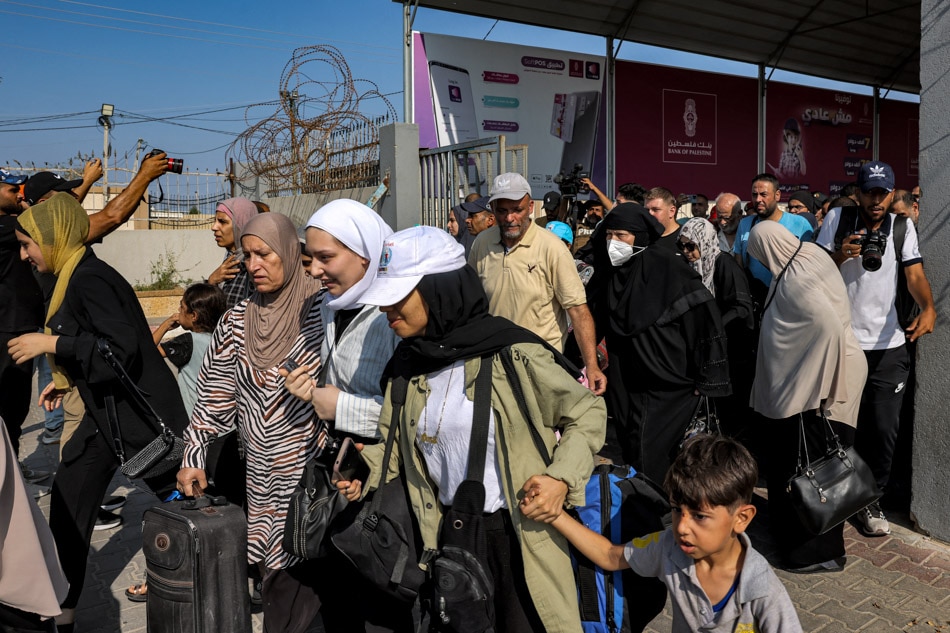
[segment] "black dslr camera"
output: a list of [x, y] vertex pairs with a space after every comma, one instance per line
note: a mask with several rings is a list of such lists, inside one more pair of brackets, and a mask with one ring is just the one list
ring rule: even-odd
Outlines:
[[887, 240], [886, 235], [877, 230], [873, 230], [866, 234], [861, 234], [858, 239], [851, 243], [861, 246], [862, 261], [862, 265], [865, 270], [872, 272], [879, 270], [882, 265], [882, 257], [886, 249]]
[[569, 174], [565, 174], [562, 170], [553, 180], [557, 185], [562, 196], [575, 196], [579, 194], [588, 194], [590, 190], [589, 186], [580, 181], [590, 178], [590, 173], [584, 171], [584, 165], [577, 163]]
[[[167, 157], [168, 165], [167, 171], [172, 173], [181, 174], [183, 170], [183, 159]], [[149, 152], [145, 158], [149, 158], [165, 152], [164, 151], [156, 148]]]

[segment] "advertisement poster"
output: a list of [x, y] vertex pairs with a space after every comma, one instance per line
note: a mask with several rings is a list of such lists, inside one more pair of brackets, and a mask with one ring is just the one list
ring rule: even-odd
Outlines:
[[757, 83], [754, 79], [625, 61], [616, 61], [616, 102], [616, 183], [636, 182], [647, 188], [662, 186], [672, 190], [675, 195], [701, 193], [712, 199], [721, 192], [733, 192], [744, 199], [748, 198], [752, 177], [757, 173], [756, 106]]
[[602, 171], [603, 157], [596, 152], [598, 132], [602, 127], [604, 57], [441, 35], [413, 33], [413, 58], [414, 120], [420, 129], [420, 146], [425, 148], [440, 147], [504, 134], [508, 145], [528, 144], [528, 178], [536, 200], [557, 187], [553, 179], [560, 173], [569, 173], [579, 164], [586, 173], [594, 170], [595, 155]]
[[717, 95], [713, 94], [663, 89], [663, 162], [708, 165], [716, 165], [717, 132], [718, 128]]
[[912, 189], [919, 182], [919, 104], [893, 100], [880, 101], [880, 159], [892, 165], [895, 172], [896, 184], [899, 188]]
[[788, 193], [800, 190], [820, 191], [834, 195], [848, 182], [853, 182], [862, 163], [873, 158], [873, 97], [782, 83], [771, 82], [768, 87], [766, 103], [766, 168], [780, 179], [782, 191]]

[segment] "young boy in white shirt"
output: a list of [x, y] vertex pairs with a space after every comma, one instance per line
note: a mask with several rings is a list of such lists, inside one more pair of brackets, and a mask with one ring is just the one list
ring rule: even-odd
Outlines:
[[[758, 475], [755, 461], [744, 447], [731, 439], [703, 434], [688, 441], [669, 469], [664, 484], [671, 500], [673, 523], [672, 528], [621, 544], [614, 544], [562, 512], [551, 524], [597, 566], [610, 572], [630, 567], [641, 576], [662, 578], [670, 593], [673, 611], [673, 633], [705, 632], [726, 633], [801, 633], [802, 629], [795, 609], [784, 587], [767, 562], [751, 545], [745, 531], [757, 511], [750, 501]], [[529, 502], [536, 490], [528, 488], [523, 503]]]

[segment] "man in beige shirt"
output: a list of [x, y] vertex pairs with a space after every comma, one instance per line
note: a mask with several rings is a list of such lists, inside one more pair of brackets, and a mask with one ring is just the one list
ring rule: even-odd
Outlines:
[[567, 338], [569, 317], [584, 362], [591, 391], [599, 395], [606, 390], [606, 378], [597, 365], [594, 323], [586, 303], [586, 294], [570, 252], [554, 234], [539, 227], [531, 221], [532, 202], [530, 185], [520, 174], [506, 173], [495, 177], [491, 191], [490, 202], [496, 225], [481, 232], [473, 245], [468, 261], [478, 274], [489, 299], [489, 310], [493, 315], [504, 317], [535, 333], [558, 350], [563, 350]]

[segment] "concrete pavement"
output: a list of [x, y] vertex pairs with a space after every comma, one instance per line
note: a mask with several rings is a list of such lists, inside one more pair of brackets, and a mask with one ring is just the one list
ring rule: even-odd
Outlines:
[[[844, 632], [881, 633], [899, 631], [918, 633], [950, 633], [950, 546], [914, 532], [908, 526], [907, 517], [889, 514], [893, 533], [888, 537], [872, 539], [862, 537], [850, 524], [844, 529], [849, 561], [841, 573], [803, 576], [777, 571], [798, 610], [805, 632], [840, 633]], [[95, 532], [84, 591], [78, 607], [76, 633], [144, 633], [146, 626], [145, 604], [128, 602], [124, 594], [126, 588], [145, 579], [145, 564], [141, 548], [141, 520], [143, 512], [156, 502], [152, 495], [117, 474], [109, 493], [128, 495], [128, 502], [119, 512], [125, 521], [120, 528]], [[43, 429], [41, 411], [32, 407], [21, 441], [21, 457], [30, 468], [53, 471], [57, 462], [59, 446], [44, 446], [37, 441]], [[749, 533], [756, 548], [768, 557], [774, 550], [765, 528], [764, 501]], [[668, 633], [671, 629], [670, 609], [668, 604], [666, 611], [656, 618], [649, 629], [650, 633]], [[261, 614], [253, 615], [254, 632], [262, 631]], [[40, 506], [48, 516], [49, 496], [39, 498]]]

